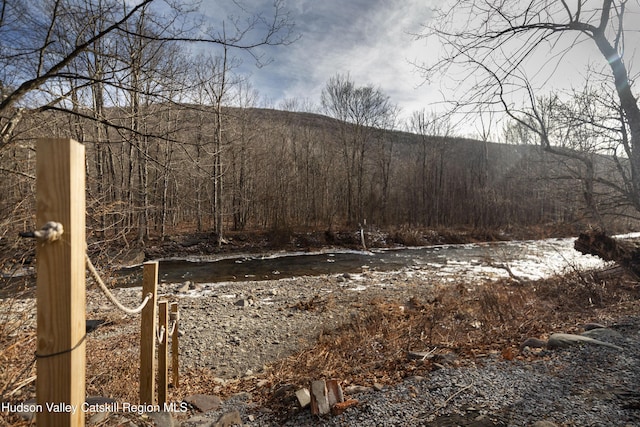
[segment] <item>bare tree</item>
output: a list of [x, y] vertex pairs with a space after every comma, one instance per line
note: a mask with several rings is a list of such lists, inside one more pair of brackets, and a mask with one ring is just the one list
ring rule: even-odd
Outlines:
[[370, 85], [359, 87], [351, 80], [349, 75], [339, 75], [330, 78], [322, 92], [322, 107], [327, 114], [339, 121], [339, 131], [346, 178], [346, 200], [347, 222], [352, 225], [357, 220], [364, 221], [363, 212], [365, 165], [366, 156], [371, 146], [373, 137], [387, 122], [394, 109], [388, 98], [381, 90]]
[[[38, 121], [48, 127], [47, 118], [66, 116], [70, 126], [56, 128], [56, 136], [78, 138], [88, 145], [88, 170], [96, 175], [90, 179], [91, 208], [100, 218], [89, 223], [100, 233], [115, 224], [108, 221], [109, 214], [116, 210], [123, 237], [129, 229], [137, 229], [137, 239], [143, 241], [148, 237], [155, 206], [167, 207], [167, 200], [152, 202], [152, 191], [161, 180], [168, 192], [167, 174], [158, 174], [159, 169], [167, 171], [174, 157], [165, 150], [163, 154], [152, 148], [157, 141], [181, 143], [165, 126], [149, 125], [162, 106], [171, 105], [177, 97], [175, 92], [191, 90], [182, 85], [185, 79], [176, 74], [173, 59], [187, 51], [185, 44], [198, 48], [203, 46], [228, 52], [239, 51], [248, 52], [260, 65], [268, 62], [263, 47], [293, 42], [293, 24], [281, 0], [276, 0], [271, 10], [254, 13], [234, 2], [240, 13], [230, 20], [232, 29], [227, 33], [214, 23], [208, 26], [197, 9], [198, 1], [164, 2], [157, 0], [124, 1], [120, 0], [3, 0], [0, 6], [0, 153], [13, 145], [26, 158], [31, 154], [29, 145], [14, 144], [25, 127]], [[7, 171], [2, 166], [0, 173], [24, 173], [23, 168]]]
[[430, 225], [439, 225], [440, 219], [443, 215], [443, 200], [447, 196], [444, 182], [445, 170], [445, 159], [448, 154], [448, 149], [450, 141], [449, 137], [452, 133], [450, 120], [449, 116], [441, 116], [434, 112], [427, 112], [423, 109], [418, 111], [414, 111], [409, 119], [408, 129], [419, 137], [420, 143], [420, 149], [419, 154], [416, 158], [417, 174], [417, 194], [416, 199], [419, 203], [422, 221]]
[[[201, 118], [214, 125], [210, 132], [204, 122], [201, 128], [196, 130], [201, 143], [198, 144], [198, 150], [203, 150], [196, 155], [199, 160], [205, 154], [210, 158], [212, 163], [208, 172], [212, 185], [212, 206], [214, 221], [214, 231], [218, 246], [222, 245], [225, 212], [223, 197], [223, 191], [226, 168], [223, 168], [223, 159], [228, 143], [227, 131], [224, 127], [224, 106], [232, 104], [232, 87], [239, 83], [239, 77], [234, 75], [232, 69], [238, 66], [238, 62], [231, 58], [227, 47], [223, 46], [222, 55], [215, 57], [209, 56], [196, 63], [194, 69], [195, 102], [202, 107]], [[212, 120], [207, 120], [207, 116], [213, 114]]]
[[[625, 39], [636, 31], [627, 29], [639, 11], [637, 2], [606, 0], [569, 2], [562, 0], [554, 2], [539, 0], [524, 2], [513, 0], [499, 1], [461, 0], [438, 9], [420, 37], [438, 40], [443, 45], [442, 56], [435, 62], [420, 66], [426, 78], [461, 69], [463, 73], [459, 81], [467, 93], [455, 102], [455, 108], [462, 111], [479, 108], [504, 111], [512, 118], [527, 127], [531, 124], [530, 115], [537, 116], [536, 100], [563, 64], [563, 60], [585, 42], [593, 44], [601, 55], [601, 68], [608, 77], [611, 89], [617, 95], [620, 111], [628, 141], [626, 153], [630, 161], [628, 177], [631, 190], [627, 194], [630, 203], [640, 212], [640, 111], [637, 98], [633, 91], [634, 78], [629, 75], [629, 65], [633, 58], [633, 51]], [[553, 143], [544, 130], [542, 116], [535, 118], [539, 126], [530, 128], [538, 137], [543, 146], [549, 148]], [[520, 100], [524, 100], [524, 111], [520, 109], [522, 105]], [[585, 73], [591, 72], [585, 63]]]

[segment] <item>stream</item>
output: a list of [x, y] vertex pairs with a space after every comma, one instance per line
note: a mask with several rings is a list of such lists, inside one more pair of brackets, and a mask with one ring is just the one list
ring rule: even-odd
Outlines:
[[[581, 269], [601, 267], [606, 263], [595, 257], [581, 254], [573, 249], [574, 238], [554, 239], [465, 244], [389, 249], [376, 249], [369, 251], [339, 250], [328, 252], [299, 252], [277, 253], [266, 256], [239, 256], [216, 259], [212, 258], [165, 259], [159, 261], [159, 282], [164, 283], [180, 283], [188, 281], [195, 283], [213, 283], [234, 281], [278, 279], [291, 277], [347, 274], [354, 274], [371, 271], [415, 270], [438, 277], [442, 281], [485, 279], [508, 277], [507, 267], [517, 277], [528, 279], [537, 279], [564, 272], [568, 269]], [[124, 282], [134, 285], [140, 283], [142, 270], [139, 266], [121, 269], [118, 274]]]

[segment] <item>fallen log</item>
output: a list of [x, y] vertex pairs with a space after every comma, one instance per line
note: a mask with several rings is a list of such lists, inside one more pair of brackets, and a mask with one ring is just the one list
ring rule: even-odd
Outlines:
[[600, 231], [592, 231], [587, 233], [581, 233], [578, 238], [574, 243], [574, 248], [583, 254], [587, 254], [597, 256], [606, 261], [612, 261], [622, 267], [638, 279], [640, 278], [640, 239], [616, 239], [611, 237]]

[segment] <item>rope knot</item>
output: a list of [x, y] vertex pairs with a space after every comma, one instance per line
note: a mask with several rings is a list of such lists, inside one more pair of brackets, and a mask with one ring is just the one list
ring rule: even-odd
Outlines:
[[31, 232], [21, 232], [20, 237], [35, 238], [42, 242], [50, 243], [59, 240], [63, 233], [63, 228], [62, 224], [54, 221], [49, 221], [39, 230]]

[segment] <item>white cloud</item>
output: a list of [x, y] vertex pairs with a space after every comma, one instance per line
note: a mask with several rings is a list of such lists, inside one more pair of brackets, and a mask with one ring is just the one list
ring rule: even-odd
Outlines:
[[[296, 29], [302, 38], [290, 46], [266, 47], [263, 51], [273, 62], [264, 68], [256, 69], [251, 58], [245, 55], [242, 70], [251, 73], [251, 81], [260, 94], [277, 105], [281, 100], [293, 98], [319, 103], [322, 90], [329, 78], [339, 73], [349, 73], [355, 84], [379, 86], [403, 111], [405, 117], [420, 109], [444, 109], [442, 92], [453, 98], [463, 95], [474, 80], [473, 76], [462, 81], [455, 79], [462, 74], [450, 74], [426, 85], [413, 63], [432, 62], [439, 54], [437, 45], [416, 39], [412, 34], [419, 33], [431, 18], [431, 6], [440, 2], [420, 0], [393, 1], [385, 0], [290, 0], [285, 4], [296, 23]], [[567, 88], [578, 81], [581, 73], [585, 73], [585, 57], [595, 61], [603, 61], [591, 42], [570, 50], [571, 54], [563, 58], [561, 69], [556, 69], [552, 80], [543, 80], [546, 89], [563, 87]], [[241, 0], [248, 11], [263, 11], [268, 14], [274, 0]], [[532, 60], [532, 65], [542, 65], [549, 59], [544, 52]], [[231, 11], [208, 7], [209, 16], [220, 16]], [[628, 40], [627, 45], [633, 56], [637, 44]], [[216, 2], [232, 6], [233, 2]], [[475, 132], [473, 125], [466, 133]]]
[[427, 99], [431, 92], [427, 86], [417, 88], [422, 81], [409, 62], [423, 55], [423, 46], [414, 42], [411, 34], [420, 31], [420, 25], [429, 19], [430, 13], [428, 2], [417, 0], [400, 2], [356, 0], [350, 1], [331, 0], [320, 2], [312, 0], [292, 1], [289, 8], [301, 38], [292, 45], [275, 47], [266, 53], [274, 60], [268, 67], [252, 71], [252, 79], [256, 87], [264, 96], [275, 101], [290, 98], [310, 99], [319, 102], [321, 91], [330, 77], [340, 73], [349, 73], [356, 84], [361, 85], [371, 84], [379, 87], [406, 111], [421, 108], [438, 99]]

